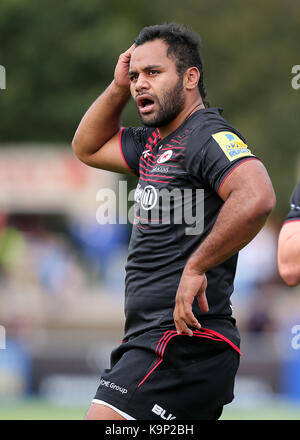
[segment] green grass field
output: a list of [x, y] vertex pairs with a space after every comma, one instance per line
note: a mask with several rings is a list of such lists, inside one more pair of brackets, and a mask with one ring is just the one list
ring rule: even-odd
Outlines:
[[[8, 404], [0, 404], [0, 420], [82, 420], [87, 410], [87, 407], [71, 406], [67, 407], [63, 406], [54, 405], [39, 399], [27, 399], [22, 401], [12, 402]], [[251, 407], [247, 408], [238, 408], [237, 405], [227, 405], [224, 409], [221, 420], [300, 420], [300, 405], [296, 406], [285, 402], [277, 402], [273, 404], [260, 405], [255, 408]]]

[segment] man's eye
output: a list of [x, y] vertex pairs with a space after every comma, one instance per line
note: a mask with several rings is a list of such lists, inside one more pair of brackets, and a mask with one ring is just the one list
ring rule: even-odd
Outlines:
[[156, 70], [152, 70], [150, 71], [149, 72], [150, 75], [152, 75], [160, 73]]
[[129, 78], [130, 81], [133, 81], [137, 79], [137, 75], [130, 75]]

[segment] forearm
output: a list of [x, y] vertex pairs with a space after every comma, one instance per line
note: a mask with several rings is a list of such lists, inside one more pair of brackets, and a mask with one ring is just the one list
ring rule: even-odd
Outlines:
[[228, 177], [218, 193], [224, 202], [212, 229], [200, 245], [187, 261], [177, 291], [174, 312], [174, 321], [178, 333], [186, 332], [191, 337], [193, 333], [188, 326], [200, 328], [201, 326], [191, 309], [196, 297], [200, 310], [206, 312], [210, 309], [206, 296], [207, 281], [205, 272], [220, 264], [248, 244], [263, 226], [268, 216], [274, 207], [276, 202], [275, 194], [271, 182], [263, 165], [257, 159], [240, 164]]
[[214, 226], [206, 238], [191, 256], [187, 262], [186, 269], [190, 269], [199, 273], [205, 273], [210, 269], [218, 265], [236, 253], [251, 241], [263, 226], [271, 210], [270, 208], [264, 205], [263, 201], [247, 203], [245, 199], [245, 193], [241, 192], [236, 192], [229, 196], [221, 209]]
[[174, 320], [177, 331], [180, 334], [184, 332], [190, 336], [194, 335], [192, 331], [188, 326], [201, 328], [201, 325], [193, 313], [192, 309], [192, 305], [196, 296], [199, 307], [203, 312], [208, 312], [209, 308], [205, 293], [207, 284], [207, 280], [205, 274], [211, 268], [218, 265], [245, 246], [258, 232], [265, 222], [269, 212], [261, 203], [255, 203], [251, 206], [245, 200], [245, 193], [237, 191], [230, 195], [224, 204], [212, 229], [205, 239], [191, 256], [187, 262], [180, 281], [177, 292], [176, 297], [174, 313]]
[[114, 80], [101, 95], [96, 100], [87, 111], [83, 117], [75, 133], [72, 145], [75, 152], [78, 156], [88, 156], [94, 154], [103, 145], [117, 133], [120, 127], [120, 124], [122, 112], [130, 96], [130, 92], [128, 88], [123, 88], [116, 85]]

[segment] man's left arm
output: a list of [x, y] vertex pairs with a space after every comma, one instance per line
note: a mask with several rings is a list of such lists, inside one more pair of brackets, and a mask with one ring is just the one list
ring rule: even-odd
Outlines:
[[223, 199], [224, 203], [213, 227], [205, 239], [191, 256], [187, 262], [178, 287], [174, 312], [174, 321], [178, 333], [186, 333], [192, 337], [192, 332], [188, 326], [200, 328], [200, 324], [192, 312], [192, 305], [196, 296], [200, 308], [203, 312], [207, 312], [209, 308], [205, 292], [207, 284], [205, 273], [210, 269], [218, 265], [236, 253], [251, 241], [264, 225], [276, 202], [275, 195], [271, 181], [263, 164], [257, 159], [241, 162], [227, 177], [219, 191], [219, 196]]

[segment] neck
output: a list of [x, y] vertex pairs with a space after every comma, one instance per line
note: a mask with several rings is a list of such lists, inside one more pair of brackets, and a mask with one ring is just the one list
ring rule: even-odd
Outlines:
[[161, 127], [159, 127], [160, 134], [162, 139], [163, 139], [173, 132], [186, 120], [196, 111], [205, 107], [200, 97], [197, 101], [188, 106], [185, 106], [184, 108], [176, 117], [171, 123], [165, 126]]

